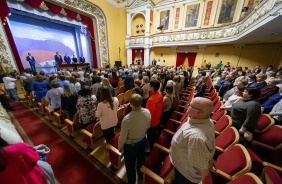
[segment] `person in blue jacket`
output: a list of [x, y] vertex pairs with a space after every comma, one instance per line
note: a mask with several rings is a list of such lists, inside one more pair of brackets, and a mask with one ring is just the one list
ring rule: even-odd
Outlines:
[[71, 59], [70, 58], [67, 54], [67, 52], [64, 57], [64, 61], [65, 63], [70, 64], [71, 63]]
[[28, 53], [28, 57], [27, 55], [26, 59], [29, 63], [33, 72], [36, 72], [35, 64], [35, 60], [33, 56], [31, 56], [31, 53]]

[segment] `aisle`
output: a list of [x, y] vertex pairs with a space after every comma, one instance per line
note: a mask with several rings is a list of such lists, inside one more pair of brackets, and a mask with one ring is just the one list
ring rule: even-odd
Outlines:
[[78, 145], [58, 129], [50, 123], [41, 117], [37, 112], [33, 112], [28, 108], [21, 102], [14, 102], [10, 104], [18, 110], [10, 114], [13, 121], [24, 139], [28, 144], [33, 145], [44, 144], [48, 146], [51, 150], [47, 157], [47, 161], [52, 167], [56, 177], [61, 184], [74, 184], [79, 183], [83, 184], [90, 183], [100, 184], [117, 183], [123, 183], [123, 181], [117, 177], [102, 164], [93, 157], [89, 155], [89, 153]]

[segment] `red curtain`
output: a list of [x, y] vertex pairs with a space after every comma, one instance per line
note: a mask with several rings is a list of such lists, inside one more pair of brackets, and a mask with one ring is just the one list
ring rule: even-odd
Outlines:
[[42, 1], [43, 0], [25, 0], [25, 2], [29, 4], [31, 7], [36, 8], [40, 6]]
[[188, 59], [189, 67], [190, 67], [194, 66], [195, 60], [197, 53], [188, 53], [187, 57], [188, 55]]
[[142, 62], [144, 63], [144, 49], [140, 49]]
[[57, 14], [59, 14], [62, 9], [63, 8], [58, 6], [45, 1], [44, 2], [51, 12], [52, 10], [52, 13]]
[[18, 68], [20, 72], [24, 70], [19, 54], [13, 38], [10, 28], [6, 21], [6, 16], [7, 18], [10, 12], [9, 8], [6, 2], [7, 1], [2, 1], [0, 0], [0, 12], [1, 20], [3, 24], [6, 35], [10, 44], [11, 49], [14, 56], [14, 58], [17, 64]]
[[188, 59], [189, 67], [194, 66], [194, 64], [197, 53], [177, 53], [176, 66], [177, 67], [181, 65], [182, 65], [182, 64], [184, 61], [187, 55]]
[[75, 19], [77, 17], [78, 13], [71, 11], [67, 9], [64, 9], [67, 14], [71, 19]]
[[97, 68], [98, 67], [97, 62], [96, 50], [94, 32], [94, 27], [92, 19], [88, 17], [81, 15], [80, 15], [82, 20], [86, 23], [88, 24], [88, 28], [90, 33], [91, 38], [92, 52], [93, 56], [93, 60], [94, 68]]
[[177, 53], [176, 66], [177, 67], [181, 65], [182, 65], [182, 64], [184, 61], [187, 54], [185, 53]]
[[[88, 24], [88, 28], [90, 33], [91, 39], [92, 52], [93, 56], [93, 60], [94, 68], [98, 68], [97, 59], [96, 50], [94, 32], [94, 27], [92, 19], [88, 17], [81, 15], [80, 15], [83, 21]], [[24, 69], [17, 49], [10, 29], [8, 25], [4, 26], [4, 28], [9, 42], [15, 59], [19, 69], [19, 71], [23, 71]], [[1, 20], [4, 25], [5, 22], [5, 18], [9, 16], [8, 15], [10, 12], [9, 8], [6, 1], [4, 0], [0, 0], [0, 14]], [[62, 8], [63, 7], [60, 7], [51, 3], [44, 1], [44, 2], [49, 9], [55, 14], [59, 14]], [[35, 8], [39, 7], [42, 1], [43, 0], [25, 0], [31, 7]], [[77, 17], [78, 13], [65, 9], [66, 12], [69, 17], [73, 19]]]

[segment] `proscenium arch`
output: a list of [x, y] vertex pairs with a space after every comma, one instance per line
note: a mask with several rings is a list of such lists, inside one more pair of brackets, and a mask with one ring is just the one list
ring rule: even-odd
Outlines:
[[107, 26], [107, 22], [106, 17], [104, 13], [100, 7], [92, 3], [85, 0], [46, 0], [49, 1], [47, 2], [60, 4], [61, 6], [74, 11], [78, 13], [83, 15], [88, 16], [93, 20], [94, 27], [95, 33], [94, 31], [95, 37], [95, 43], [96, 47], [97, 57], [98, 66], [104, 66], [109, 65], [109, 51], [108, 47]]

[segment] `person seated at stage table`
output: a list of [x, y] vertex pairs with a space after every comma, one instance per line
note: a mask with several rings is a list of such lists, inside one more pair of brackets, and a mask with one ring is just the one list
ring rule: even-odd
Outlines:
[[64, 61], [66, 64], [70, 64], [71, 63], [71, 59], [70, 58], [67, 54], [68, 53], [65, 53], [64, 60]]
[[59, 55], [59, 52], [56, 52], [56, 55], [54, 56], [56, 64], [62, 64], [63, 62], [61, 55]]
[[59, 111], [61, 107], [61, 95], [63, 94], [63, 90], [59, 85], [57, 82], [53, 82], [51, 85], [52, 89], [47, 92], [46, 97], [46, 102], [47, 100], [50, 104], [52, 108], [55, 112]]
[[71, 88], [68, 84], [64, 84], [63, 87], [63, 93], [61, 97], [61, 105], [62, 109], [65, 113], [66, 114], [68, 119], [73, 120], [73, 118], [77, 111], [76, 109], [76, 105], [78, 98], [77, 94], [73, 92]]
[[63, 75], [62, 75], [59, 77], [60, 81], [58, 83], [60, 87], [63, 87], [64, 84], [69, 84], [70, 83], [67, 79], [66, 81], [66, 77]]
[[46, 94], [50, 88], [50, 87], [47, 81], [43, 79], [44, 78], [40, 75], [36, 75], [35, 79], [32, 83], [32, 91], [34, 94], [35, 98], [37, 102], [41, 102], [41, 99], [46, 96]]
[[77, 61], [77, 58], [74, 54], [72, 59], [73, 63], [75, 63], [76, 65]]
[[76, 107], [79, 114], [79, 122], [81, 126], [81, 130], [85, 128], [96, 121], [96, 115], [97, 105], [97, 100], [95, 96], [96, 95], [91, 95], [91, 90], [88, 85], [83, 85], [82, 88], [81, 93], [82, 91], [82, 96], [78, 99]]
[[28, 56], [26, 57], [26, 61], [28, 61], [30, 65], [33, 72], [36, 72], [35, 63], [35, 59], [32, 55], [31, 57], [31, 53], [28, 53]]
[[80, 61], [80, 63], [85, 63], [85, 56], [84, 58], [83, 54], [81, 54]]
[[81, 84], [78, 82], [77, 81], [75, 77], [73, 75], [71, 78], [70, 76], [70, 81], [69, 85], [71, 88], [73, 92], [73, 93], [78, 94], [78, 91], [82, 90], [81, 89]]

